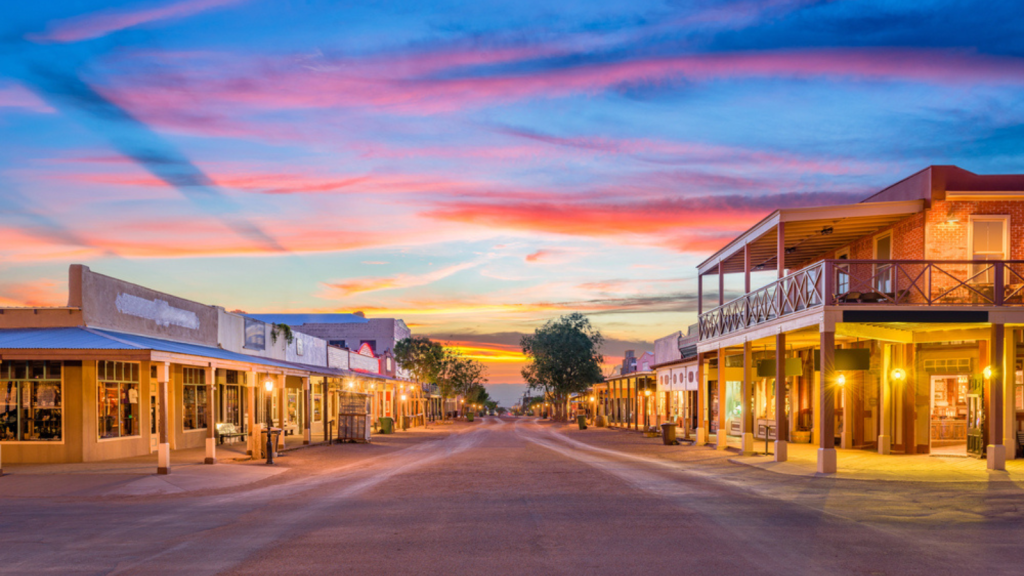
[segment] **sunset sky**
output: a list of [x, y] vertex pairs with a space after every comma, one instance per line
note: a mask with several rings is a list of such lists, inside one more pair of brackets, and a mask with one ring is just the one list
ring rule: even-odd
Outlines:
[[0, 20], [0, 305], [64, 305], [69, 263], [197, 300], [252, 312], [363, 311], [369, 316], [402, 317], [415, 332], [456, 342], [489, 364], [491, 383], [519, 383], [518, 337], [560, 313], [585, 311], [610, 340], [605, 352], [615, 362], [626, 348], [649, 349], [654, 339], [695, 322], [695, 264], [776, 207], [853, 202], [930, 164], [955, 164], [978, 173], [1020, 173], [1024, 127], [1024, 11], [1014, 2], [751, 1], [355, 2], [252, 0], [141, 0], [106, 2], [10, 2]]

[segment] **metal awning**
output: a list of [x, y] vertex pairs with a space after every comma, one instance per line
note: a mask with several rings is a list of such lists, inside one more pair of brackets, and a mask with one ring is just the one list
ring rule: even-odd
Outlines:
[[924, 209], [924, 200], [875, 202], [823, 207], [783, 209], [777, 210], [724, 247], [698, 266], [699, 275], [718, 274], [720, 265], [724, 273], [741, 273], [745, 270], [744, 247], [749, 247], [752, 271], [778, 270], [778, 227], [783, 222], [785, 268], [799, 268], [818, 260], [824, 254], [891, 225], [900, 220]]

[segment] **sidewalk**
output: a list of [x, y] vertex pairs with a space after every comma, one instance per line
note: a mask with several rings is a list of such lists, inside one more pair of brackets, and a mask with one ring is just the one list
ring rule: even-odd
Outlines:
[[286, 472], [287, 467], [267, 466], [261, 461], [254, 461], [245, 453], [246, 443], [236, 443], [217, 446], [217, 465], [205, 465], [205, 448], [176, 450], [171, 452], [171, 473], [167, 475], [156, 475], [157, 463], [156, 454], [98, 462], [54, 464], [9, 464], [4, 467], [4, 476], [0, 478], [0, 497], [47, 497], [92, 494], [99, 496], [135, 496], [183, 493], [204, 490], [216, 490], [243, 486]]
[[[923, 482], [989, 482], [1000, 481], [1015, 482], [1024, 486], [1024, 460], [1007, 460], [1006, 471], [988, 471], [985, 459], [966, 457], [923, 455], [881, 455], [874, 451], [837, 449], [837, 474], [822, 476], [844, 479]], [[817, 445], [789, 443], [788, 448], [789, 461], [781, 463], [773, 462], [773, 456], [740, 456], [731, 458], [730, 462], [747, 465], [782, 474], [798, 476], [817, 476]], [[763, 443], [756, 448], [763, 449]]]

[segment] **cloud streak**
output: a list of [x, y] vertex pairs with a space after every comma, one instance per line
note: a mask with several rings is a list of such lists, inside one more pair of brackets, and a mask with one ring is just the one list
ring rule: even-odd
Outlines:
[[56, 21], [49, 23], [44, 32], [26, 35], [29, 40], [40, 43], [70, 43], [99, 38], [115, 32], [149, 23], [191, 16], [212, 9], [240, 3], [246, 0], [185, 0], [158, 6], [144, 7], [140, 6], [134, 9], [111, 9]]

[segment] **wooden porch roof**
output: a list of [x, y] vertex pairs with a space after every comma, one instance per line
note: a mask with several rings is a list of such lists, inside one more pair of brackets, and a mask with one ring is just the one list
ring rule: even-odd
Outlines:
[[699, 275], [718, 274], [720, 265], [725, 273], [744, 273], [744, 247], [749, 245], [752, 271], [776, 270], [778, 266], [778, 226], [784, 222], [785, 268], [800, 268], [817, 260], [823, 254], [846, 245], [866, 235], [889, 226], [910, 215], [920, 212], [924, 209], [924, 200], [863, 203], [822, 207], [783, 209], [777, 210], [724, 247], [698, 266]]

